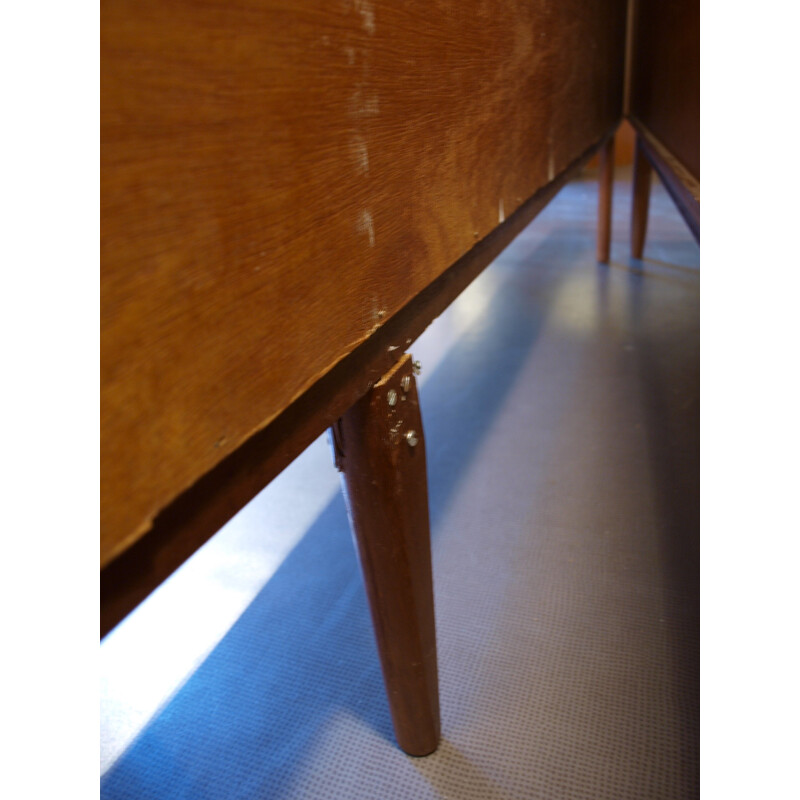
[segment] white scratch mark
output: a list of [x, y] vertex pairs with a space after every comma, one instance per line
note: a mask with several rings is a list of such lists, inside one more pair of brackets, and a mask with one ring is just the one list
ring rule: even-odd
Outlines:
[[355, 162], [360, 173], [364, 174], [368, 174], [369, 170], [369, 163], [367, 147], [365, 139], [359, 135], [354, 135], [351, 140], [350, 147], [351, 156]]
[[501, 197], [499, 201], [498, 216], [498, 222], [501, 223], [505, 221], [504, 204], [503, 200]]
[[389, 346], [388, 348], [388, 352], [391, 352], [395, 350], [399, 349], [399, 346]]
[[351, 114], [356, 117], [373, 117], [379, 115], [379, 100], [377, 91], [373, 90], [366, 90], [361, 86], [354, 91], [351, 97]]
[[372, 216], [369, 210], [363, 209], [360, 214], [357, 226], [357, 230], [368, 235], [370, 247], [375, 247], [375, 236]]
[[374, 9], [370, 0], [355, 0], [355, 8], [362, 18], [362, 25], [365, 31], [371, 35], [375, 33], [376, 26]]
[[355, 49], [350, 46], [344, 46], [343, 50], [347, 57], [348, 64], [352, 66], [355, 62]]
[[385, 309], [380, 308], [379, 298], [374, 294], [371, 298], [371, 306], [370, 319], [373, 323], [370, 332], [373, 332], [379, 328], [382, 323], [381, 321], [385, 318], [387, 313]]

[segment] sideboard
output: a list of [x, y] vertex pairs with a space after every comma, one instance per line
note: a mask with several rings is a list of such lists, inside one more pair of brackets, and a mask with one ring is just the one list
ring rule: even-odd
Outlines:
[[[627, 0], [469, 2], [260, 0], [204, 1], [104, 0], [101, 15], [101, 636], [111, 629], [321, 433], [332, 427], [337, 464], [343, 470], [398, 741], [405, 751], [420, 756], [436, 748], [439, 722], [423, 432], [408, 348], [422, 331], [600, 148], [606, 153], [623, 112]], [[600, 218], [607, 237], [609, 206]]]

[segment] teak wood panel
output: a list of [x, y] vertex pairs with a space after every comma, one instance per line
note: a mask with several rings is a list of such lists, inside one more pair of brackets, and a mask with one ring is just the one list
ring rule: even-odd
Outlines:
[[107, 0], [101, 8], [101, 563], [107, 563], [146, 531], [157, 513], [261, 429], [615, 124], [621, 115], [625, 0], [491, 3], [293, 2], [138, 2]]
[[336, 365], [271, 422], [226, 457], [160, 512], [147, 533], [101, 569], [101, 637], [106, 634], [171, 574], [301, 452], [351, 408], [399, 361], [403, 346], [412, 342], [501, 252], [524, 229], [568, 181], [584, 168], [602, 143], [601, 139], [568, 165], [566, 169], [522, 204], [518, 209]]
[[699, 184], [700, 176], [700, 0], [633, 0], [632, 29], [632, 59], [630, 77], [629, 114], [655, 137]]

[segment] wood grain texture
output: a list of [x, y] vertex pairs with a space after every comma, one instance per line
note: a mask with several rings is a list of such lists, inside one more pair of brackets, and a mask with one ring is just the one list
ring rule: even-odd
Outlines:
[[700, 0], [633, 0], [630, 87], [628, 112], [633, 121], [639, 120], [699, 184], [700, 174]]
[[265, 486], [301, 452], [339, 418], [392, 367], [403, 352], [458, 295], [536, 216], [571, 177], [579, 173], [596, 152], [598, 141], [554, 179], [528, 199], [514, 214], [490, 233], [334, 367], [272, 421], [214, 467], [158, 514], [150, 531], [101, 569], [101, 636], [105, 635]]
[[108, 564], [149, 530], [159, 513], [276, 418], [487, 234], [617, 122], [621, 112], [625, 2], [408, 3], [235, 0], [231, 2], [107, 0], [101, 10], [101, 564]]
[[[348, 511], [364, 580], [397, 741], [401, 748], [410, 755], [423, 756], [436, 750], [440, 734], [438, 680], [424, 434], [411, 358], [408, 354], [371, 390], [351, 408], [331, 430], [338, 468], [343, 472]], [[394, 405], [389, 400], [389, 392], [394, 392]]]

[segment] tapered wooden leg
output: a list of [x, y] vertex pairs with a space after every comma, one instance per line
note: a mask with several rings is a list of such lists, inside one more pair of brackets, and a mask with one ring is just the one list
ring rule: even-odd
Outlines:
[[612, 212], [612, 198], [614, 174], [614, 137], [612, 134], [601, 147], [599, 154], [599, 184], [598, 207], [597, 261], [601, 263], [608, 263], [610, 256], [610, 247]]
[[641, 141], [641, 137], [637, 134], [636, 140], [633, 179], [632, 215], [631, 222], [631, 253], [633, 258], [641, 259], [645, 243], [648, 215], [652, 167], [644, 152]]
[[420, 757], [436, 750], [440, 734], [439, 701], [424, 436], [411, 357], [407, 354], [378, 384], [343, 416], [331, 431], [337, 466], [342, 472], [349, 515], [363, 573], [397, 741], [406, 753]]

